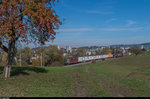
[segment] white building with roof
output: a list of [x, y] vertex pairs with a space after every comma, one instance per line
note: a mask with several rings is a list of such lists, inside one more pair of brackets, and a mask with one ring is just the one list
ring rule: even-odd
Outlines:
[[66, 49], [67, 53], [72, 53], [72, 46], [66, 46]]

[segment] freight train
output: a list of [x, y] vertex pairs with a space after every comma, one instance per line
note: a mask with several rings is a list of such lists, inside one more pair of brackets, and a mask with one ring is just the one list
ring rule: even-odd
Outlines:
[[74, 58], [67, 58], [66, 62], [65, 60], [65, 65], [67, 65], [76, 63], [89, 62], [87, 61], [98, 60], [103, 59], [114, 58], [121, 57], [124, 55], [121, 53], [119, 54], [107, 54], [103, 55], [89, 56], [82, 57]]

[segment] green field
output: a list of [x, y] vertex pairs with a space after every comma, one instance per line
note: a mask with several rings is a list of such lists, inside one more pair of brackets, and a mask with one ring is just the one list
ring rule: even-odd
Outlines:
[[[8, 79], [4, 79], [0, 78], [0, 97], [150, 97], [150, 52], [146, 52], [146, 53], [136, 56], [130, 56], [114, 59], [107, 60], [103, 62], [99, 63], [92, 64], [74, 67], [30, 67], [32, 66], [26, 67], [13, 67], [12, 70], [12, 77]], [[3, 67], [0, 67], [0, 73], [2, 73]]]

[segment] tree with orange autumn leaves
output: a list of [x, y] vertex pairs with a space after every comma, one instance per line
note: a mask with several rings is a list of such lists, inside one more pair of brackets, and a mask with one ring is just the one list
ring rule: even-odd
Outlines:
[[55, 4], [56, 0], [0, 0], [2, 1], [0, 5], [0, 48], [4, 50], [7, 54], [8, 52], [7, 64], [4, 69], [3, 73], [3, 77], [8, 78], [10, 77], [10, 73], [13, 59], [14, 59], [15, 55], [17, 50], [16, 51], [17, 42], [32, 42], [40, 44], [44, 44], [47, 40], [48, 41], [55, 39], [56, 32], [54, 31], [59, 28], [59, 27], [62, 23], [58, 18], [58, 16], [54, 10], [53, 7]]

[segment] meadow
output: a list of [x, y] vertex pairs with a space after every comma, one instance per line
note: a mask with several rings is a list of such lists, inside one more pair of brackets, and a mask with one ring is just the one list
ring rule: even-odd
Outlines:
[[[0, 78], [0, 97], [150, 97], [150, 52], [146, 52], [136, 56], [129, 56], [113, 59], [106, 60], [102, 62], [98, 63], [91, 64], [74, 67], [46, 67], [30, 66], [26, 66], [22, 67], [16, 66], [13, 67], [11, 73], [12, 77], [8, 79]], [[4, 67], [0, 66], [0, 74], [2, 74], [2, 71]]]

